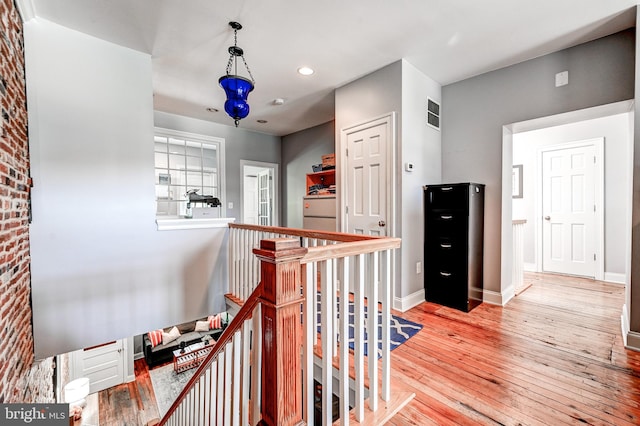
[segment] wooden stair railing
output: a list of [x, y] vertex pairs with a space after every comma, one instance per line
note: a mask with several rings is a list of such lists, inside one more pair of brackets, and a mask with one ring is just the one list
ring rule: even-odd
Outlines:
[[[323, 385], [321, 425], [332, 424], [332, 393], [340, 397], [340, 424], [348, 424], [350, 419], [363, 424], [382, 424], [413, 397], [413, 393], [399, 391], [391, 386], [390, 348], [390, 318], [393, 250], [401, 246], [398, 238], [380, 237], [239, 224], [230, 224], [230, 293], [227, 297], [242, 306], [244, 294], [252, 288], [247, 278], [256, 276], [255, 264], [249, 255], [256, 243], [264, 238], [283, 237], [296, 239], [309, 250], [301, 260], [304, 301], [303, 305], [302, 368], [303, 421], [313, 425], [315, 404], [314, 379]], [[349, 316], [349, 303], [340, 303], [341, 299], [352, 304], [354, 336], [352, 347], [341, 343], [341, 336], [349, 336], [348, 322], [339, 320]], [[370, 313], [380, 310], [381, 339], [377, 338], [378, 323]], [[370, 338], [367, 343], [369, 354], [365, 355], [364, 330]], [[376, 356], [379, 341], [381, 345], [380, 359]]]
[[235, 425], [302, 425], [301, 347], [302, 339], [302, 325], [300, 319], [300, 307], [305, 298], [300, 290], [301, 283], [300, 260], [307, 251], [294, 239], [261, 240], [260, 247], [254, 250], [262, 265], [260, 283], [247, 299], [238, 313], [162, 419], [159, 425], [188, 426]]

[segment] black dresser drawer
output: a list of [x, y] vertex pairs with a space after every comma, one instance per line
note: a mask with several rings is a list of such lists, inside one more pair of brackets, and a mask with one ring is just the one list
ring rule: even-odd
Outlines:
[[444, 209], [465, 210], [468, 203], [468, 185], [453, 184], [451, 185], [447, 185], [427, 186], [425, 191], [426, 193], [426, 204], [429, 209]]
[[425, 232], [428, 237], [427, 239], [443, 237], [458, 238], [464, 239], [468, 230], [469, 222], [467, 214], [463, 211], [447, 211], [428, 212], [426, 223]]

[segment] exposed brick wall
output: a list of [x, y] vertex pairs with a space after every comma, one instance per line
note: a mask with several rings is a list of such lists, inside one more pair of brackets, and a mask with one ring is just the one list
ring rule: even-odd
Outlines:
[[28, 221], [30, 181], [24, 60], [23, 29], [21, 20], [13, 0], [0, 0], [0, 341], [0, 402], [54, 402], [53, 380], [54, 364], [52, 359], [34, 363], [31, 300], [30, 254]]

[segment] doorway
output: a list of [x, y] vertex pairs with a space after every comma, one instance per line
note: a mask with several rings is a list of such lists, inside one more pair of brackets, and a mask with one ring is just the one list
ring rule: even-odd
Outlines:
[[[630, 268], [631, 187], [633, 106], [629, 101], [612, 104], [504, 126], [503, 141], [503, 158], [502, 287], [503, 305], [513, 296], [513, 281], [511, 273], [518, 266], [513, 263], [515, 220], [526, 221], [523, 243], [523, 269], [530, 272], [555, 272], [589, 277], [613, 283], [628, 284]], [[573, 198], [564, 197], [561, 190], [553, 196], [569, 205], [583, 203], [585, 212], [595, 216], [593, 226], [578, 223], [568, 232], [564, 224], [556, 225], [555, 244], [550, 228], [555, 219], [545, 206], [545, 195], [553, 194], [553, 190], [543, 188], [543, 163], [556, 157], [554, 153], [567, 154], [566, 161], [570, 161], [573, 155], [577, 166], [584, 153], [582, 147], [593, 146], [595, 151], [585, 155], [595, 158], [594, 184], [585, 184], [589, 177], [575, 173], [574, 184], [578, 184], [584, 179], [583, 184], [592, 189]], [[551, 263], [549, 258], [567, 258], [572, 256], [577, 260], [591, 261], [593, 271], [560, 267]], [[524, 198], [511, 197], [509, 193], [514, 193], [511, 169], [524, 163], [522, 177]], [[556, 183], [572, 179], [572, 172], [567, 176], [555, 176]], [[591, 226], [594, 231], [587, 231], [583, 226]], [[590, 243], [594, 248], [582, 249]], [[562, 155], [553, 161], [561, 162]], [[545, 241], [550, 244], [545, 251]], [[593, 236], [594, 242], [586, 241]], [[572, 230], [575, 238], [571, 238]]]
[[246, 160], [241, 160], [241, 211], [242, 213], [241, 222], [245, 224], [250, 224], [264, 226], [279, 226], [278, 192], [279, 183], [279, 168], [278, 164], [272, 163], [258, 162]]

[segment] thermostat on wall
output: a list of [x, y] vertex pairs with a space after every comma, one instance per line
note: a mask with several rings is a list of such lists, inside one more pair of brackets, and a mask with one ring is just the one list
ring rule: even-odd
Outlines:
[[414, 169], [414, 164], [409, 162], [407, 163], [405, 163], [405, 170], [408, 172], [412, 172]]

